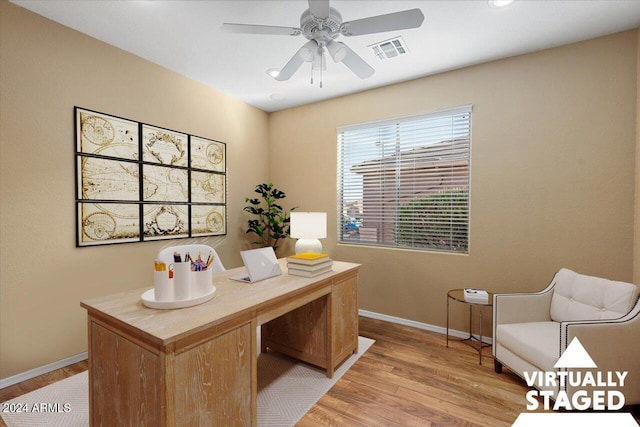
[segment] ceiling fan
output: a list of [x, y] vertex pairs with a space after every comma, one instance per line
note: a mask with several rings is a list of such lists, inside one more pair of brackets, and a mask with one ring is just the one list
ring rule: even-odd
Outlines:
[[224, 32], [266, 35], [282, 35], [295, 36], [302, 35], [309, 41], [302, 46], [276, 75], [275, 79], [281, 81], [288, 80], [301, 66], [305, 62], [312, 62], [312, 70], [322, 71], [326, 69], [325, 58], [325, 48], [335, 63], [341, 62], [360, 78], [365, 79], [372, 76], [375, 71], [370, 65], [344, 43], [333, 41], [339, 36], [353, 36], [415, 28], [420, 27], [424, 20], [424, 16], [419, 8], [365, 18], [347, 22], [343, 22], [340, 13], [330, 5], [330, 0], [308, 0], [309, 8], [302, 13], [299, 28], [276, 26], [224, 23], [221, 28]]

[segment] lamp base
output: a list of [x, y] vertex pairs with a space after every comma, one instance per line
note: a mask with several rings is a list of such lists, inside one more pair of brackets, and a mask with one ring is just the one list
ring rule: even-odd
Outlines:
[[322, 253], [322, 245], [319, 239], [298, 239], [295, 245], [295, 253], [298, 254], [306, 252]]

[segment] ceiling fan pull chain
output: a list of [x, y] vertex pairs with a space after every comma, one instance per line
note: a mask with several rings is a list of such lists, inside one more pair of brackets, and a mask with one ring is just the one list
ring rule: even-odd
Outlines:
[[323, 86], [322, 82], [323, 74], [323, 70], [325, 62], [324, 53], [324, 42], [323, 45], [319, 47], [320, 65], [320, 80], [319, 87], [322, 88]]

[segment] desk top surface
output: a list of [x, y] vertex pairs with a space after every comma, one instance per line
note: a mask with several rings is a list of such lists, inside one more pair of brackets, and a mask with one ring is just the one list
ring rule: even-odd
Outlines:
[[360, 264], [333, 261], [333, 270], [312, 278], [288, 275], [285, 259], [279, 259], [283, 275], [253, 283], [242, 283], [229, 278], [244, 272], [243, 267], [214, 274], [215, 297], [202, 304], [187, 308], [163, 310], [149, 308], [143, 305], [141, 295], [151, 287], [142, 288], [87, 300], [81, 302], [81, 306], [90, 312], [106, 317], [128, 327], [132, 327], [155, 341], [167, 344], [187, 335], [243, 315], [248, 315], [253, 311], [259, 311], [280, 300], [285, 300], [315, 287], [330, 283], [336, 277], [358, 269]]

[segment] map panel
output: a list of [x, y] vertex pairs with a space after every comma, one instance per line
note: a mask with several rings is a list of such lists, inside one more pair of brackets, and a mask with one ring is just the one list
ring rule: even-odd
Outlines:
[[174, 166], [188, 166], [188, 135], [168, 130], [147, 125], [142, 125], [143, 151], [142, 161]]
[[92, 157], [78, 156], [77, 159], [79, 163], [78, 167], [80, 188], [78, 198], [84, 200], [103, 200], [126, 201], [135, 201], [139, 200], [139, 167], [137, 163], [112, 160]]
[[139, 139], [138, 138], [138, 123], [135, 122], [81, 109], [76, 109], [76, 119], [78, 124], [77, 131], [77, 151], [82, 153], [95, 154], [133, 160], [138, 160]]
[[191, 139], [191, 167], [193, 168], [219, 172], [225, 172], [226, 168], [226, 144], [220, 142], [192, 136]]
[[188, 177], [187, 170], [153, 165], [143, 164], [143, 201], [188, 202]]
[[225, 203], [225, 195], [226, 191], [225, 186], [225, 175], [204, 172], [192, 171], [191, 174], [191, 201], [195, 203]]
[[128, 204], [114, 203], [78, 203], [79, 230], [78, 231], [78, 245], [83, 246], [107, 244], [112, 243], [134, 242], [140, 240], [139, 208], [139, 204], [135, 203]]
[[143, 208], [144, 213], [143, 218], [143, 232], [144, 240], [153, 240], [184, 237], [188, 237], [188, 205], [169, 205], [145, 204]]
[[191, 218], [192, 236], [221, 235], [226, 234], [226, 229], [225, 206], [193, 205], [191, 209]]

